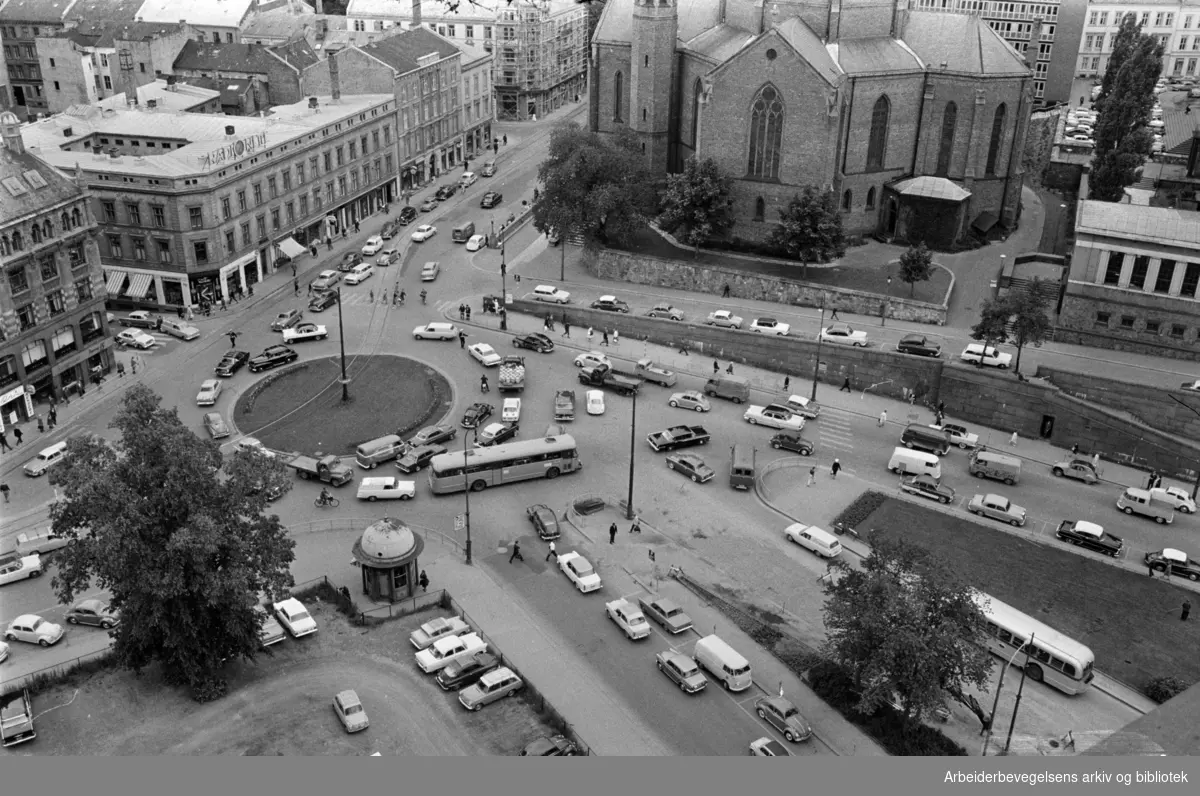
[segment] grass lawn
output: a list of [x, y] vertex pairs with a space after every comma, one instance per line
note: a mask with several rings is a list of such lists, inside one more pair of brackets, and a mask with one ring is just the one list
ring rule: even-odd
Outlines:
[[1200, 621], [1179, 621], [1181, 603], [1191, 594], [1142, 573], [1115, 568], [1100, 561], [1097, 553], [1079, 553], [1026, 541], [1017, 536], [891, 498], [858, 527], [884, 529], [943, 557], [977, 588], [1089, 646], [1096, 656], [1096, 668], [1142, 691], [1154, 677], [1174, 675], [1190, 685], [1200, 680]]
[[271, 373], [239, 398], [232, 416], [240, 432], [259, 438], [267, 447], [275, 450], [351, 454], [358, 444], [398, 431], [405, 436], [441, 416], [453, 401], [450, 385], [440, 374], [418, 362], [397, 356], [356, 357], [347, 367], [350, 401], [342, 402], [340, 362], [334, 357], [303, 361], [294, 369]]

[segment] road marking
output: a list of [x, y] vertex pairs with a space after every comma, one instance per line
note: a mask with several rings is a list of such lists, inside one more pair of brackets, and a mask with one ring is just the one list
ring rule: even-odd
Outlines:
[[826, 447], [839, 450], [852, 451], [854, 447], [854, 438], [848, 415], [841, 413], [827, 413], [822, 416], [818, 429], [818, 436], [824, 449]]

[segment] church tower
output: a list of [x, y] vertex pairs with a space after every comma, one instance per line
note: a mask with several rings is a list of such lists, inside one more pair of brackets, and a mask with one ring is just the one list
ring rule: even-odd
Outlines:
[[629, 128], [636, 133], [647, 159], [647, 165], [655, 175], [665, 173], [668, 167], [668, 154], [678, 21], [676, 0], [635, 0], [631, 46], [629, 120]]

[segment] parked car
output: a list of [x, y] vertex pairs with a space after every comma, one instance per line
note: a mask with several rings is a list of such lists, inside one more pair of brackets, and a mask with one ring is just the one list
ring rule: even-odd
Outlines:
[[590, 306], [594, 309], [623, 313], [628, 313], [630, 308], [627, 303], [611, 295], [605, 295], [592, 302]]
[[526, 745], [520, 753], [520, 756], [575, 756], [578, 750], [575, 744], [562, 735], [555, 735], [550, 737], [542, 737]]
[[790, 751], [780, 743], [774, 739], [769, 737], [763, 737], [751, 742], [749, 749], [750, 756], [770, 756], [774, 757], [791, 756]]
[[977, 343], [973, 343], [966, 346], [959, 358], [963, 361], [1004, 369], [1008, 368], [1012, 361], [1012, 355], [1005, 352], [1001, 352], [994, 347]]
[[435, 281], [440, 272], [440, 263], [437, 261], [431, 261], [424, 264], [420, 273], [420, 278], [422, 282], [426, 282]]
[[812, 738], [812, 731], [811, 727], [798, 710], [790, 701], [781, 696], [764, 696], [755, 701], [755, 710], [759, 717], [781, 732], [788, 741], [796, 743]]
[[413, 333], [413, 337], [418, 340], [453, 340], [458, 338], [459, 330], [456, 326], [450, 323], [440, 322], [435, 322], [414, 328]]
[[1177, 487], [1158, 487], [1149, 490], [1154, 499], [1167, 503], [1183, 514], [1192, 514], [1196, 512], [1197, 506], [1187, 490]]
[[467, 347], [468, 354], [485, 367], [493, 367], [497, 366], [501, 363], [502, 358], [489, 344], [483, 343], [476, 343]]
[[1168, 573], [1174, 577], [1183, 577], [1194, 582], [1200, 580], [1200, 562], [1191, 559], [1181, 550], [1170, 548], [1166, 548], [1157, 552], [1146, 552], [1144, 559], [1147, 566], [1158, 572]]
[[224, 353], [214, 371], [217, 376], [224, 377], [231, 377], [242, 367], [247, 363], [250, 357], [249, 352], [238, 350], [229, 350]]
[[44, 571], [40, 556], [36, 554], [24, 555], [9, 553], [0, 558], [0, 586], [26, 579], [40, 577]]
[[484, 248], [486, 241], [486, 236], [477, 234], [471, 236], [466, 243], [466, 250], [469, 252], [474, 252], [479, 251]]
[[674, 602], [665, 598], [639, 598], [639, 605], [646, 616], [674, 635], [684, 632], [694, 626], [691, 618]]
[[411, 236], [411, 239], [416, 242], [423, 242], [428, 240], [437, 234], [437, 228], [432, 225], [420, 225]]
[[856, 347], [865, 347], [868, 343], [868, 337], [865, 331], [857, 330], [845, 323], [835, 323], [823, 328], [819, 334], [819, 338], [822, 342], [842, 344], [846, 344]]
[[333, 290], [316, 292], [309, 301], [308, 308], [312, 311], [317, 312], [321, 312], [337, 303], [337, 295]]
[[119, 624], [120, 620], [118, 613], [111, 610], [108, 605], [97, 599], [87, 599], [78, 603], [66, 612], [65, 619], [69, 624], [81, 624], [110, 629]]
[[403, 226], [406, 226], [416, 219], [418, 213], [417, 209], [411, 206], [406, 206], [400, 210], [397, 219], [398, 223]]
[[550, 285], [537, 285], [531, 294], [532, 299], [552, 303], [559, 303], [564, 304], [568, 303], [570, 297], [570, 293], [562, 290]]
[[18, 617], [11, 621], [5, 632], [4, 637], [7, 641], [19, 641], [35, 644], [44, 647], [48, 647], [60, 641], [64, 633], [63, 628], [59, 625], [48, 622], [37, 615], [25, 614]]
[[203, 424], [212, 439], [221, 439], [229, 436], [231, 432], [225, 420], [219, 412], [209, 412], [204, 415]]
[[367, 729], [369, 725], [369, 720], [362, 704], [355, 690], [345, 690], [338, 693], [333, 700], [333, 709], [339, 720], [347, 732], [352, 733]]
[[782, 449], [798, 453], [805, 457], [812, 454], [815, 448], [814, 443], [802, 436], [798, 432], [782, 431], [771, 437], [770, 444], [773, 449]]
[[539, 353], [548, 353], [553, 351], [555, 347], [554, 342], [546, 335], [539, 333], [530, 333], [532, 334], [520, 335], [513, 338], [513, 343], [514, 347], [522, 348], [535, 351]]
[[423, 445], [440, 443], [452, 440], [457, 436], [457, 430], [454, 426], [447, 424], [440, 424], [423, 428], [408, 440], [408, 444], [414, 448]]
[[705, 463], [703, 459], [695, 454], [685, 453], [672, 453], [666, 457], [666, 465], [668, 469], [679, 472], [688, 477], [694, 482], [705, 483], [715, 478], [715, 471]]
[[300, 310], [292, 308], [278, 314], [272, 322], [270, 327], [272, 331], [281, 331], [294, 325], [301, 320], [302, 314]]
[[670, 648], [656, 654], [656, 667], [674, 682], [686, 693], [697, 693], [703, 690], [708, 684], [707, 679], [694, 659]]
[[439, 186], [436, 191], [435, 196], [439, 201], [444, 201], [454, 196], [458, 189], [458, 184], [453, 182]]
[[608, 357], [600, 352], [596, 351], [591, 351], [578, 355], [574, 360], [575, 367], [587, 367], [589, 368], [602, 366], [611, 368], [612, 364]]
[[605, 411], [604, 393], [600, 390], [588, 390], [586, 393], [586, 410], [589, 415], [602, 415]]
[[424, 200], [419, 206], [420, 212], [431, 212], [439, 206], [440, 202], [434, 195]]
[[298, 359], [298, 354], [292, 349], [283, 345], [274, 345], [266, 348], [258, 355], [250, 359], [248, 363], [248, 369], [253, 373], [287, 364]]
[[623, 598], [606, 603], [606, 614], [630, 640], [636, 640], [648, 638], [651, 633], [651, 628], [642, 611], [631, 602]]
[[684, 320], [684, 313], [670, 304], [665, 302], [656, 304], [647, 314], [651, 318], [666, 318], [671, 320], [680, 321]]
[[459, 615], [450, 617], [438, 617], [423, 624], [410, 634], [410, 642], [417, 651], [424, 650], [437, 640], [449, 636], [456, 636], [471, 632], [470, 626]]
[[537, 504], [527, 508], [527, 516], [540, 538], [547, 541], [559, 538], [562, 533], [555, 512], [544, 504]]
[[374, 266], [369, 263], [360, 263], [353, 268], [346, 276], [345, 281], [346, 285], [357, 285], [373, 276], [375, 272]]
[[601, 579], [590, 563], [577, 552], [573, 551], [557, 556], [557, 562], [560, 569], [576, 587], [582, 593], [587, 593], [598, 590], [602, 584]]
[[994, 494], [975, 494], [966, 509], [973, 514], [986, 517], [1008, 523], [1016, 527], [1024, 526], [1028, 514], [1025, 509], [1010, 502], [1007, 498]]
[[316, 633], [318, 629], [315, 621], [301, 602], [294, 598], [288, 598], [282, 601], [273, 604], [273, 609], [277, 618], [293, 637], [297, 638]]
[[1059, 462], [1052, 466], [1052, 474], [1058, 477], [1065, 477], [1082, 481], [1088, 484], [1094, 484], [1101, 480], [1091, 460], [1085, 459], [1073, 459]]
[[492, 652], [479, 652], [467, 659], [450, 664], [437, 673], [436, 680], [439, 686], [444, 690], [459, 690], [471, 685], [476, 682], [485, 674], [497, 668], [500, 664], [500, 658]]
[[147, 350], [153, 347], [156, 342], [155, 338], [151, 335], [139, 329], [127, 329], [118, 333], [115, 337], [115, 341], [119, 347], [130, 347], [142, 350]]
[[337, 266], [337, 270], [341, 272], [347, 272], [353, 269], [353, 267], [363, 262], [363, 255], [358, 251], [351, 251], [343, 255]]
[[286, 639], [286, 635], [281, 625], [262, 605], [255, 605], [254, 610], [259, 619], [259, 638], [261, 646], [268, 647], [281, 642]]
[[832, 534], [814, 525], [806, 525], [802, 523], [792, 523], [784, 529], [785, 538], [817, 555], [818, 557], [831, 559], [840, 556], [843, 550], [842, 546]]
[[901, 481], [900, 487], [903, 491], [940, 502], [944, 504], [950, 504], [955, 498], [955, 491], [951, 488], [942, 484], [940, 480], [928, 474], [923, 473], [918, 475], [904, 477]]
[[243, 437], [234, 444], [235, 450], [240, 451], [250, 451], [256, 454], [270, 458], [276, 458], [276, 454], [265, 447], [261, 441], [253, 437]]
[[477, 633], [468, 633], [457, 636], [441, 638], [425, 649], [415, 653], [416, 662], [421, 671], [428, 674], [435, 673], [456, 661], [468, 659], [478, 652], [486, 651], [488, 646]]
[[478, 433], [477, 442], [478, 447], [484, 447], [503, 443], [517, 436], [520, 427], [515, 423], [507, 423], [496, 422], [488, 425]]
[[726, 310], [718, 310], [709, 314], [705, 322], [706, 325], [727, 328], [740, 329], [744, 319], [735, 315], [730, 311]]
[[700, 391], [692, 390], [672, 394], [668, 400], [668, 405], [674, 408], [683, 408], [698, 412], [707, 412], [711, 410], [711, 405], [706, 396]]
[[122, 318], [118, 321], [121, 326], [126, 327], [149, 329], [155, 329], [158, 325], [159, 318], [148, 311], [142, 310], [137, 310]]
[[314, 290], [326, 290], [331, 288], [341, 280], [341, 275], [338, 271], [326, 269], [319, 273], [317, 278], [313, 281], [312, 286]]
[[467, 409], [461, 421], [461, 425], [466, 428], [476, 428], [490, 417], [495, 409], [489, 404], [481, 402], [476, 402]]
[[222, 390], [222, 382], [217, 379], [208, 379], [203, 381], [196, 397], [196, 402], [198, 406], [214, 406]]
[[897, 351], [910, 354], [937, 358], [941, 356], [941, 345], [923, 334], [908, 334], [901, 338], [897, 345]]
[[757, 333], [766, 334], [777, 336], [787, 336], [790, 330], [790, 325], [777, 320], [773, 318], [757, 318], [750, 324], [749, 331]]
[[504, 199], [501, 193], [494, 191], [487, 191], [481, 198], [480, 207], [484, 209], [489, 209], [495, 207]]
[[379, 252], [384, 246], [384, 240], [382, 236], [371, 236], [362, 247], [361, 252], [362, 256], [373, 256]]
[[469, 710], [476, 711], [489, 704], [505, 697], [510, 696], [518, 691], [524, 686], [524, 682], [510, 669], [506, 667], [499, 667], [483, 675], [478, 681], [462, 690], [459, 695], [459, 700], [462, 705]]
[[1087, 521], [1063, 521], [1056, 532], [1056, 537], [1061, 540], [1086, 549], [1105, 554], [1115, 558], [1123, 554], [1124, 548], [1123, 539], [1107, 532], [1098, 524]]

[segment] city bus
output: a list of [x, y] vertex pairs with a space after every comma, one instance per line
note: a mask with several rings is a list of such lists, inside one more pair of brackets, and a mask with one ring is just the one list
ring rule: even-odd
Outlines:
[[[987, 646], [990, 651], [1004, 660], [1025, 669], [1029, 677], [1071, 695], [1079, 694], [1086, 690], [1094, 679], [1094, 654], [1089, 648], [999, 600], [982, 593], [976, 593], [975, 600], [987, 619]], [[1026, 665], [1026, 650], [1031, 635], [1033, 640]]]
[[429, 483], [433, 494], [444, 494], [463, 491], [468, 483], [472, 491], [479, 491], [488, 487], [537, 478], [553, 479], [561, 474], [574, 472], [582, 468], [575, 441], [572, 436], [564, 434], [471, 449], [465, 452], [449, 452], [435, 456], [431, 461], [429, 469]]

